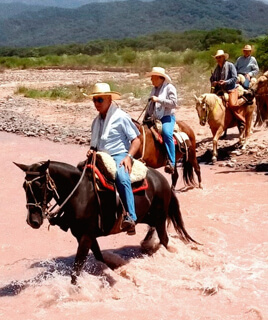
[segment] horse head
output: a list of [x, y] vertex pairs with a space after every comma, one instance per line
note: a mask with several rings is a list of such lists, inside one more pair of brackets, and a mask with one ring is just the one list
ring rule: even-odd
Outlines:
[[208, 115], [208, 110], [206, 100], [206, 94], [203, 94], [198, 98], [196, 95], [194, 96], [196, 101], [196, 109], [198, 114], [200, 125], [204, 126], [206, 124]]
[[46, 217], [47, 204], [49, 203], [52, 198], [53, 194], [53, 190], [49, 187], [49, 183], [51, 183], [51, 179], [48, 172], [50, 161], [49, 161], [34, 164], [30, 165], [19, 164], [14, 162], [14, 164], [26, 173], [25, 180], [23, 184], [24, 189], [26, 194], [26, 205], [28, 212], [26, 221], [32, 228], [37, 229], [42, 225], [44, 217]]

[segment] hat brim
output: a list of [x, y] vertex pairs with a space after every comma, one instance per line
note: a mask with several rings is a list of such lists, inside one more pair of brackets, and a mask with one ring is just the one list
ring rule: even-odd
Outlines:
[[93, 93], [87, 96], [91, 99], [93, 99], [93, 97], [98, 96], [111, 96], [112, 98], [112, 100], [117, 100], [121, 99], [121, 95], [120, 93], [111, 91], [112, 92], [99, 92]]
[[150, 77], [154, 75], [162, 77], [164, 77], [166, 81], [170, 83], [172, 82], [171, 78], [167, 75], [162, 73], [154, 72], [150, 72], [145, 74], [146, 77]]
[[226, 60], [227, 59], [229, 58], [229, 54], [227, 53], [222, 54], [213, 56], [211, 57], [215, 58], [217, 57], [224, 56]]

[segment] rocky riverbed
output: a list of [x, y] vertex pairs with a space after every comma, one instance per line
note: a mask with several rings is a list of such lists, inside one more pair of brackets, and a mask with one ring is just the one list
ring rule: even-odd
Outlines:
[[[15, 93], [19, 86], [24, 86], [28, 88], [53, 88], [57, 86], [70, 85], [82, 86], [92, 84], [98, 81], [109, 81], [131, 83], [150, 88], [150, 80], [136, 73], [78, 70], [6, 70], [0, 74], [0, 131], [9, 132], [29, 137], [37, 137], [57, 142], [88, 145], [90, 140], [90, 129], [92, 121], [97, 114], [92, 101], [86, 100], [79, 102], [71, 102], [60, 100], [36, 99], [26, 98]], [[245, 150], [237, 149], [235, 145], [238, 137], [236, 128], [228, 130], [227, 139], [219, 141], [219, 165], [247, 169], [267, 170], [268, 148], [268, 133], [265, 127], [254, 128], [248, 145]], [[212, 145], [210, 127], [201, 127], [198, 122], [197, 114], [194, 108], [194, 102], [193, 95], [199, 93], [198, 91], [188, 90], [184, 87], [180, 87], [176, 82], [180, 99], [180, 107], [177, 113], [178, 118], [187, 122], [195, 131], [197, 142], [197, 153], [201, 162], [210, 163]], [[125, 94], [119, 102], [120, 107], [130, 114], [134, 119], [138, 118], [142, 111], [146, 101], [142, 99], [137, 99], [131, 93]], [[172, 68], [169, 72], [176, 81], [180, 81], [180, 69]]]

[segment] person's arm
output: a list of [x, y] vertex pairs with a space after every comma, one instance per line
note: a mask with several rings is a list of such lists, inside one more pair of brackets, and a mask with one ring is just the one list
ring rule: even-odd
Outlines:
[[228, 72], [229, 78], [230, 79], [222, 80], [218, 83], [223, 84], [225, 84], [226, 85], [235, 87], [235, 86], [237, 79], [237, 72], [235, 67], [232, 63], [228, 63], [228, 68], [229, 68]]
[[257, 62], [255, 58], [253, 57], [251, 57], [251, 65], [252, 71], [251, 71], [248, 73], [250, 77], [252, 77], [257, 75], [259, 71], [259, 67]]
[[164, 90], [166, 89], [167, 91], [166, 97], [160, 97], [152, 96], [152, 101], [160, 103], [162, 107], [170, 109], [176, 108], [177, 104], [177, 93], [176, 89], [172, 84], [168, 84], [166, 88]]
[[136, 137], [136, 138], [132, 140], [130, 146], [127, 156], [120, 162], [120, 166], [124, 165], [125, 167], [125, 171], [128, 171], [129, 173], [130, 174], [132, 170], [133, 158], [136, 153], [139, 150], [140, 146], [140, 142], [141, 144], [139, 137]]

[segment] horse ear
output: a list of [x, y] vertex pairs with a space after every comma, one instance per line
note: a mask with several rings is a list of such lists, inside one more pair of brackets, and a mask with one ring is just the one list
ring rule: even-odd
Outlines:
[[13, 162], [13, 163], [23, 171], [26, 172], [28, 171], [29, 167], [28, 165], [20, 164]]
[[46, 162], [42, 164], [38, 170], [41, 172], [43, 172], [47, 170], [49, 166], [50, 162], [50, 160], [46, 161]]
[[198, 101], [200, 100], [198, 98], [195, 94], [194, 96], [195, 100]]

